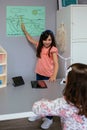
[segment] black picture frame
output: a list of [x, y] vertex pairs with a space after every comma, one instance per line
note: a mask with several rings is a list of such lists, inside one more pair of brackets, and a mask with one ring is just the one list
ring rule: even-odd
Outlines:
[[57, 0], [57, 10], [59, 10], [59, 0]]

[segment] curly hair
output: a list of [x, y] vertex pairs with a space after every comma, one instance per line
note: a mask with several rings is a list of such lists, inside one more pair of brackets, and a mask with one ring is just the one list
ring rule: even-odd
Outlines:
[[56, 43], [54, 35], [52, 31], [51, 30], [47, 30], [43, 32], [42, 32], [39, 40], [39, 44], [38, 44], [36, 56], [40, 58], [41, 51], [43, 47], [43, 40], [46, 40], [50, 35], [52, 39], [52, 41], [51, 46], [50, 46], [48, 54], [50, 57], [50, 50], [54, 45], [56, 48]]
[[71, 104], [69, 103], [71, 103], [78, 108], [79, 111], [78, 112], [79, 115], [85, 115], [87, 118], [87, 66], [86, 64], [78, 63], [74, 63], [76, 64], [71, 64], [73, 65], [69, 66], [68, 70], [70, 67], [71, 69], [68, 74], [67, 76], [67, 80], [65, 88], [63, 92], [64, 95], [66, 99], [67, 103]]

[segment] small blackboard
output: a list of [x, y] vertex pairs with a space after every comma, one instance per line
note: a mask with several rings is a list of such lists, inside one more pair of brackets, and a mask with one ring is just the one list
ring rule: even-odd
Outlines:
[[41, 80], [37, 80], [35, 81], [31, 81], [31, 84], [32, 88], [38, 88], [42, 89], [47, 88], [47, 86], [45, 82], [46, 81]]
[[22, 76], [18, 76], [16, 77], [12, 77], [13, 83], [13, 84], [15, 87], [20, 86], [25, 84]]

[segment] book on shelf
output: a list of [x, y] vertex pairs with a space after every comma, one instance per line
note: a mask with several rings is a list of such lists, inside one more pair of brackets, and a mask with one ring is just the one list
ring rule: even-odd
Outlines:
[[0, 74], [3, 74], [3, 67], [4, 66], [0, 65]]

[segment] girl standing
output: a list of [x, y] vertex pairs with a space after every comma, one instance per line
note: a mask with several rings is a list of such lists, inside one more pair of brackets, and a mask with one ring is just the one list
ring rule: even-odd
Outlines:
[[[22, 22], [21, 27], [26, 37], [29, 42], [36, 46], [36, 50], [37, 50], [36, 52], [37, 60], [35, 72], [36, 72], [36, 80], [44, 80], [55, 81], [57, 76], [58, 70], [58, 50], [56, 46], [55, 38], [53, 32], [51, 30], [47, 30], [43, 32], [42, 32], [40, 37], [39, 42], [32, 38], [28, 32], [27, 32], [25, 27], [23, 23]], [[52, 116], [47, 116], [47, 117], [43, 119], [45, 119], [42, 125], [41, 124], [41, 128], [46, 129], [48, 129], [52, 123], [53, 121], [53, 120]], [[37, 119], [38, 118], [29, 118], [29, 120], [33, 121]]]

